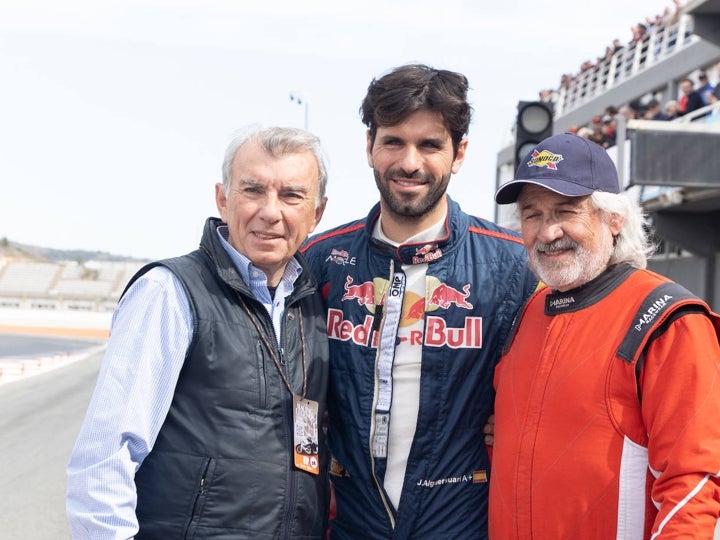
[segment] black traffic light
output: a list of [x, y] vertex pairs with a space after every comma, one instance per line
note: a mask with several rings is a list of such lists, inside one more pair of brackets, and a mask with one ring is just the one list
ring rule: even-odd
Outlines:
[[515, 161], [516, 170], [520, 162], [531, 149], [540, 142], [553, 134], [553, 104], [550, 102], [536, 101], [534, 102], [520, 101], [517, 107], [518, 111], [516, 125]]

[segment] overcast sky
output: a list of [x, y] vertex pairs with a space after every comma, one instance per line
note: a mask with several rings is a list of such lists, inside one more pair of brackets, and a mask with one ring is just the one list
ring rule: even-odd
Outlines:
[[[467, 158], [462, 170], [451, 180], [449, 192], [470, 213], [493, 219], [496, 154], [507, 140], [519, 100], [534, 100], [543, 87], [557, 88], [561, 73], [576, 72], [583, 61], [599, 57], [614, 38], [630, 41], [630, 26], [672, 5], [671, 0], [604, 0], [600, 3], [561, 0], [542, 3], [526, 0], [492, 2], [469, 0], [324, 1], [153, 0], [0, 0], [0, 238], [52, 248], [100, 250], [119, 255], [153, 259], [183, 254], [197, 247], [205, 218], [217, 214], [213, 195], [225, 147], [237, 129], [252, 123], [304, 127], [306, 111], [310, 130], [319, 135], [330, 161], [329, 204], [318, 231], [365, 215], [378, 196], [364, 155], [365, 135], [357, 110], [371, 79], [398, 65], [416, 61], [464, 73], [469, 78], [474, 112]], [[305, 100], [302, 105], [290, 99], [291, 93]]]

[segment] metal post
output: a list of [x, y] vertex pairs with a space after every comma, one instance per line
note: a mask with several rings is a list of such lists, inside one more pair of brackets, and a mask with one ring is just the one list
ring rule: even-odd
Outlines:
[[299, 96], [291, 93], [289, 97], [290, 97], [290, 101], [297, 103], [299, 105], [304, 107], [304, 129], [307, 130], [309, 129], [309, 105], [308, 101]]
[[617, 114], [615, 117], [616, 121], [616, 147], [617, 151], [616, 162], [616, 167], [618, 174], [619, 186], [621, 191], [626, 189], [626, 183], [630, 180], [625, 177], [626, 144], [627, 136], [627, 120], [625, 116], [621, 114]]

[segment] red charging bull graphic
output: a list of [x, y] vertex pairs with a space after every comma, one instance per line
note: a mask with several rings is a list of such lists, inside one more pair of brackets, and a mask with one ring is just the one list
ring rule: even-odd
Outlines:
[[411, 303], [406, 315], [406, 319], [407, 318], [413, 321], [422, 319], [425, 314], [425, 307], [426, 305], [425, 298], [421, 298], [413, 303]]
[[432, 292], [428, 303], [445, 309], [449, 308], [453, 304], [461, 308], [470, 309], [474, 308], [472, 304], [466, 301], [470, 293], [470, 284], [464, 285], [462, 293], [456, 289], [444, 283], [440, 283]]
[[375, 289], [373, 282], [369, 281], [352, 286], [353, 280], [352, 276], [347, 276], [344, 287], [346, 291], [341, 300], [346, 301], [344, 300], [356, 299], [360, 305], [375, 305], [374, 291]]

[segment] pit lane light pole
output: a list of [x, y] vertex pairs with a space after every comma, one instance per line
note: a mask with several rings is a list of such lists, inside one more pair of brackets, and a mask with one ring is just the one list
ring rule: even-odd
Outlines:
[[296, 94], [291, 93], [289, 97], [291, 102], [295, 102], [300, 106], [304, 107], [304, 129], [307, 130], [309, 129], [309, 104], [307, 100], [301, 97]]

